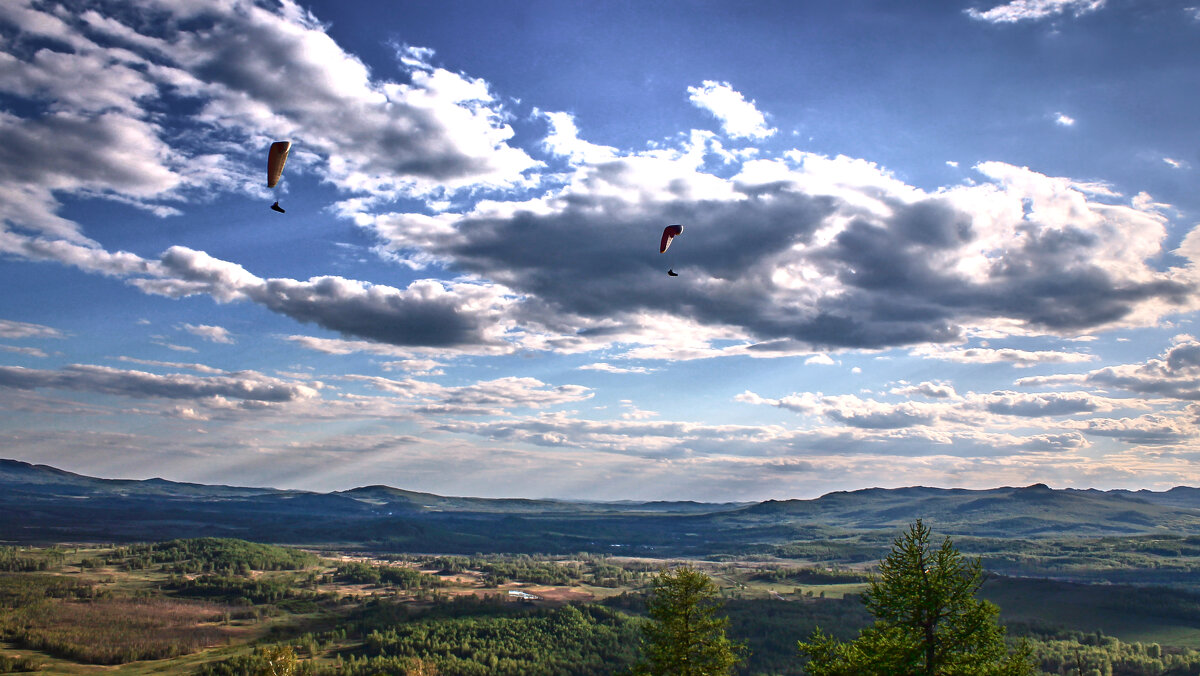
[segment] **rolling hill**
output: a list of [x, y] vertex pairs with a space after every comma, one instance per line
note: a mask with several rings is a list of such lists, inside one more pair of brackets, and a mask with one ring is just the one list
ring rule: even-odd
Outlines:
[[871, 533], [893, 533], [920, 517], [942, 534], [988, 538], [1032, 538], [1057, 536], [1200, 535], [1200, 488], [1178, 487], [1166, 492], [1052, 489], [1042, 484], [979, 490], [915, 487], [834, 492], [815, 499], [735, 503], [666, 502], [606, 502], [448, 497], [376, 485], [329, 493], [173, 482], [161, 479], [135, 480], [97, 478], [13, 460], [0, 460], [0, 539], [11, 542], [126, 541], [205, 536], [230, 536], [269, 542], [304, 544], [354, 544], [395, 551], [494, 552], [545, 552], [604, 551], [667, 555], [699, 555], [754, 552], [782, 544]]

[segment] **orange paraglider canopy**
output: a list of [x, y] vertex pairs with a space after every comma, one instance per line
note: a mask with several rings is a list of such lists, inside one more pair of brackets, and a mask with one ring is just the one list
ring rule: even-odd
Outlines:
[[267, 170], [267, 188], [274, 188], [278, 182], [280, 178], [290, 150], [291, 141], [277, 141], [272, 144], [269, 151]]
[[684, 226], [676, 224], [677, 225], [670, 225], [665, 227], [663, 231], [660, 243], [660, 253], [665, 253], [669, 247], [674, 237], [682, 233]]

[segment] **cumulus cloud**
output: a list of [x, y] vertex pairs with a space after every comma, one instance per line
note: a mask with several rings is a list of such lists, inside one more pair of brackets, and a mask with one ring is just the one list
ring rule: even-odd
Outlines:
[[700, 87], [688, 87], [689, 99], [697, 107], [708, 111], [720, 121], [724, 132], [732, 138], [764, 139], [774, 134], [777, 130], [768, 126], [764, 116], [756, 107], [754, 101], [746, 101], [741, 93], [733, 89], [729, 83], [705, 80]]
[[[657, 350], [658, 354], [715, 356], [722, 341], [721, 353], [796, 354], [828, 347], [870, 348], [960, 341], [970, 329], [1000, 335], [1076, 335], [1081, 331], [1147, 323], [1193, 306], [1191, 273], [1184, 269], [1159, 270], [1153, 260], [1162, 255], [1166, 221], [1160, 210], [1113, 202], [1111, 191], [993, 161], [976, 167], [990, 182], [960, 186], [929, 194], [902, 183], [883, 170], [863, 161], [793, 152], [780, 159], [745, 161], [739, 173], [725, 180], [703, 171], [703, 148], [687, 144], [677, 150], [656, 149], [577, 166], [568, 185], [536, 200], [482, 202], [464, 213], [359, 215], [395, 252], [420, 251], [432, 260], [452, 262], [480, 277], [495, 280], [523, 298], [519, 308], [522, 324], [557, 348], [607, 334], [628, 343], [667, 342], [683, 322], [708, 329], [707, 342], [692, 350]], [[670, 251], [679, 278], [665, 278], [648, 223], [684, 222], [685, 230]], [[1012, 352], [993, 356], [1019, 363], [1090, 358]], [[557, 243], [551, 253], [525, 245], [530, 241]], [[588, 284], [564, 284], [563, 280], [581, 278]]]
[[823, 416], [838, 423], [858, 428], [873, 429], [897, 429], [934, 423], [939, 415], [937, 405], [908, 401], [896, 403], [881, 402], [873, 399], [864, 399], [851, 395], [827, 395], [809, 392], [793, 394], [777, 399], [764, 398], [748, 391], [738, 396], [734, 400], [746, 403], [769, 405], [807, 415]]
[[[105, 198], [142, 207], [161, 216], [177, 213], [180, 201], [201, 198], [206, 189], [257, 191], [261, 151], [273, 137], [289, 137], [296, 142], [295, 171], [315, 171], [350, 194], [371, 193], [372, 199], [439, 193], [482, 186], [510, 186], [526, 182], [525, 172], [538, 164], [523, 151], [507, 144], [513, 134], [501, 105], [484, 82], [431, 65], [431, 51], [409, 48], [396, 56], [407, 75], [402, 83], [375, 78], [363, 63], [338, 46], [314, 17], [289, 0], [271, 9], [249, 1], [198, 0], [187, 4], [149, 0], [133, 11], [117, 3], [98, 5], [71, 0], [40, 2], [13, 0], [0, 11], [0, 22], [20, 30], [0, 47], [0, 93], [31, 103], [32, 114], [0, 113], [0, 221], [87, 245], [79, 225], [58, 215], [60, 193]], [[164, 118], [155, 112], [171, 96], [192, 100], [195, 113]]]
[[1116, 419], [1098, 418], [1087, 421], [1084, 431], [1088, 435], [1114, 438], [1128, 444], [1145, 445], [1157, 445], [1174, 444], [1195, 437], [1199, 431], [1194, 423], [1189, 423], [1177, 417], [1157, 414], [1149, 414], [1134, 418], [1126, 418]]
[[[504, 289], [491, 284], [442, 282], [435, 280], [417, 280], [404, 289], [329, 276], [302, 281], [283, 278], [261, 279], [237, 264], [213, 258], [206, 253], [176, 246], [164, 253], [154, 268], [156, 277], [131, 280], [145, 292], [178, 298], [202, 293], [222, 302], [251, 301], [280, 314], [350, 336], [392, 345], [446, 347], [501, 346], [505, 326], [499, 321], [508, 302]], [[322, 344], [308, 340], [310, 346]]]
[[[678, 151], [654, 151], [577, 169], [570, 184], [545, 198], [513, 204], [486, 200], [464, 214], [361, 216], [393, 251], [415, 250], [465, 268], [479, 281], [416, 280], [405, 290], [332, 276], [302, 280], [260, 278], [240, 266], [185, 247], [172, 247], [156, 261], [68, 244], [41, 253], [97, 271], [128, 274], [143, 291], [174, 297], [205, 293], [220, 302], [251, 301], [277, 313], [343, 334], [347, 343], [304, 342], [315, 349], [345, 351], [363, 344], [505, 352], [520, 348], [583, 352], [625, 343], [629, 358], [683, 359], [733, 354], [772, 356], [803, 354], [822, 347], [872, 348], [960, 340], [969, 329], [997, 335], [1078, 334], [1080, 330], [1143, 325], [1194, 306], [1192, 268], [1158, 270], [1149, 263], [1161, 253], [1166, 221], [1157, 208], [1105, 203], [1090, 197], [1103, 189], [999, 163], [983, 163], [976, 168], [995, 183], [952, 188], [928, 195], [861, 161], [793, 153], [785, 160], [753, 160], [729, 180], [706, 174], [691, 145]], [[939, 351], [924, 347], [923, 356], [961, 361], [1006, 361], [1019, 365], [1092, 359], [1083, 353], [977, 348]], [[686, 276], [662, 278], [658, 256], [644, 223], [669, 216], [689, 223], [673, 252]], [[553, 254], [524, 245], [529, 240], [558, 242]], [[672, 287], [656, 292], [645, 280], [660, 278]], [[561, 283], [583, 276], [586, 285]], [[1191, 258], [1187, 238], [1180, 252]]]
[[951, 383], [940, 381], [936, 382], [926, 381], [915, 385], [904, 383], [889, 390], [890, 394], [909, 397], [916, 395], [936, 399], [948, 399], [957, 398], [957, 393]]
[[1037, 393], [1033, 394], [1008, 391], [1001, 391], [973, 397], [976, 402], [989, 412], [998, 414], [1027, 417], [1066, 416], [1082, 413], [1090, 413], [1108, 407], [1102, 400], [1094, 395], [1084, 392], [1050, 393]]
[[231, 344], [235, 342], [228, 330], [222, 327], [209, 325], [200, 325], [184, 324], [183, 327], [188, 332], [205, 339], [211, 342], [227, 344]]
[[1061, 112], [1055, 114], [1055, 123], [1059, 125], [1059, 126], [1070, 127], [1076, 123], [1075, 119]]
[[573, 116], [565, 112], [551, 112], [537, 111], [545, 118], [550, 127], [550, 132], [543, 141], [544, 148], [554, 155], [568, 158], [575, 163], [599, 163], [614, 159], [620, 155], [616, 148], [591, 143], [580, 138], [578, 127]]
[[1077, 17], [1099, 10], [1105, 5], [1106, 0], [1014, 0], [983, 11], [972, 7], [965, 11], [971, 18], [991, 23], [1014, 23], [1022, 21], [1035, 21], [1060, 16], [1068, 13]]
[[1200, 342], [1190, 336], [1178, 336], [1175, 344], [1157, 358], [1148, 360], [1145, 364], [1131, 364], [1112, 366], [1092, 371], [1082, 377], [1082, 381], [1094, 386], [1191, 401], [1200, 400]]
[[327, 175], [337, 184], [355, 192], [386, 193], [423, 192], [476, 185], [511, 185], [522, 180], [521, 173], [536, 164], [527, 154], [506, 144], [513, 135], [485, 82], [432, 66], [427, 61], [432, 51], [401, 47], [397, 60], [408, 68], [409, 83], [375, 80], [365, 65], [334, 42], [314, 17], [285, 1], [279, 14], [247, 4], [229, 12], [225, 3], [214, 3], [202, 14], [215, 24], [203, 31], [181, 31], [178, 37], [179, 61], [208, 84], [214, 94], [199, 115], [201, 121], [260, 134], [270, 130], [328, 158]]
[[40, 119], [21, 119], [8, 112], [0, 112], [0, 134], [7, 140], [0, 148], [0, 205], [0, 220], [42, 232], [53, 237], [82, 243], [87, 241], [81, 234], [77, 225], [57, 215], [59, 204], [53, 193], [63, 192], [112, 197], [134, 202], [164, 193], [178, 185], [181, 179], [168, 165], [171, 152], [158, 135], [159, 129], [151, 123], [117, 112], [107, 112], [92, 116], [63, 111], [52, 113]]

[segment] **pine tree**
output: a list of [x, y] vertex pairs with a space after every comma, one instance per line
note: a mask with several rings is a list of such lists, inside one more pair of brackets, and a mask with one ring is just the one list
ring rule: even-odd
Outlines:
[[689, 566], [683, 566], [661, 572], [654, 580], [647, 610], [652, 621], [643, 628], [643, 645], [644, 659], [635, 672], [652, 676], [727, 676], [740, 660], [744, 647], [731, 642], [725, 634], [728, 618], [717, 616], [720, 606], [717, 587], [707, 575]]
[[1024, 647], [1010, 654], [1004, 640], [1005, 630], [997, 622], [999, 607], [974, 597], [983, 582], [981, 562], [965, 560], [947, 537], [936, 551], [930, 544], [930, 529], [919, 519], [905, 534], [895, 540], [891, 553], [880, 563], [880, 576], [873, 578], [862, 600], [877, 620], [873, 626], [863, 630], [858, 639], [844, 644], [817, 629], [810, 641], [798, 643], [801, 654], [810, 657], [806, 672], [813, 676], [1024, 676], [1035, 672]]

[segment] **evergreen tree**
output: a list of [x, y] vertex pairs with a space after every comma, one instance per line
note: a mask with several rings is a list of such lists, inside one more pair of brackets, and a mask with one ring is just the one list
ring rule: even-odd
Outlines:
[[682, 566], [661, 572], [653, 581], [651, 594], [647, 606], [651, 621], [643, 628], [643, 646], [644, 658], [636, 673], [652, 676], [727, 676], [739, 661], [743, 646], [731, 642], [725, 634], [728, 618], [716, 616], [720, 606], [717, 587], [707, 575], [689, 566]]
[[806, 671], [813, 676], [1023, 676], [1035, 673], [1025, 646], [1011, 654], [1004, 642], [1005, 629], [997, 623], [999, 607], [974, 597], [982, 583], [982, 566], [978, 560], [966, 561], [947, 537], [936, 551], [930, 544], [930, 530], [920, 519], [895, 541], [891, 553], [881, 563], [879, 577], [874, 577], [862, 600], [877, 620], [873, 626], [863, 630], [858, 639], [844, 644], [817, 629], [809, 642], [799, 642], [800, 653], [810, 658]]

